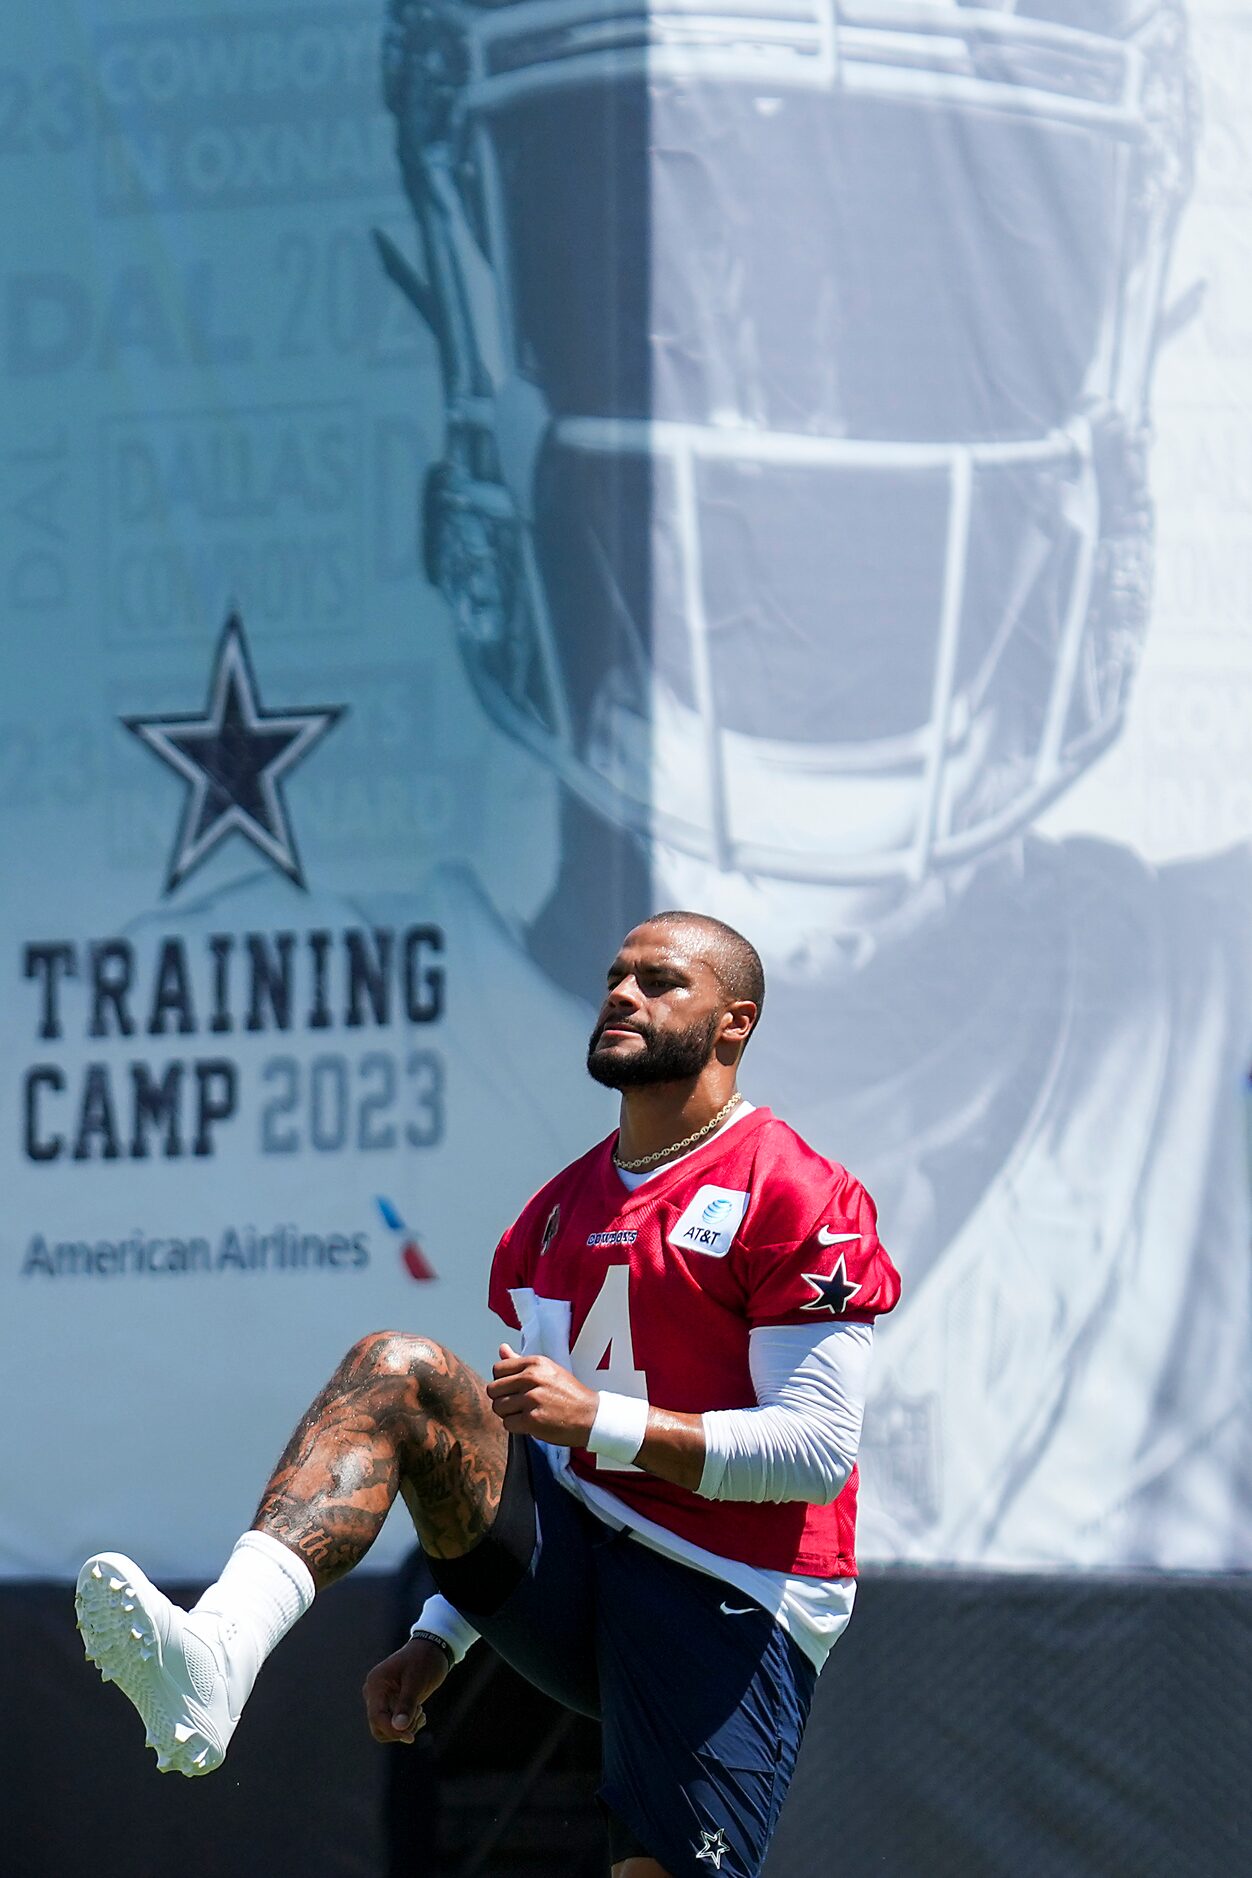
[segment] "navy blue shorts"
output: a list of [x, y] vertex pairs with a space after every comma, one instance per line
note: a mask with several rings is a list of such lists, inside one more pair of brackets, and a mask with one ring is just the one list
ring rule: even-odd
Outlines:
[[675, 1878], [757, 1878], [793, 1772], [817, 1674], [811, 1662], [768, 1612], [720, 1580], [665, 1557], [600, 1521], [557, 1481], [543, 1455], [522, 1437], [512, 1442], [505, 1492], [493, 1531], [463, 1560], [430, 1560], [440, 1590], [518, 1672], [564, 1705], [600, 1720], [604, 1736], [600, 1801], [608, 1814], [612, 1857], [650, 1854]]

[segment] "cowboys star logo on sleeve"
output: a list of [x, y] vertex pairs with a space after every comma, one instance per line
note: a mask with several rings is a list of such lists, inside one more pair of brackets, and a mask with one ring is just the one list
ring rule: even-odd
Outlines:
[[[863, 1287], [849, 1280], [846, 1271], [846, 1255], [841, 1253], [831, 1275], [806, 1272], [801, 1275], [813, 1290], [814, 1296], [803, 1303], [801, 1309], [815, 1311], [828, 1310], [835, 1314], [842, 1314], [852, 1300]], [[820, 1243], [826, 1245], [859, 1239], [860, 1235], [855, 1233], [833, 1234], [825, 1227], [817, 1235]]]

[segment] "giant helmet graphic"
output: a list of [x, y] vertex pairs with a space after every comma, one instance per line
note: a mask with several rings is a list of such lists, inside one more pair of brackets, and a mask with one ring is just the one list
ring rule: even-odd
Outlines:
[[528, 0], [494, 7], [393, 0], [384, 69], [406, 187], [421, 231], [417, 268], [386, 240], [383, 257], [436, 336], [445, 396], [446, 440], [425, 492], [425, 565], [451, 607], [466, 669], [489, 714], [612, 822], [730, 871], [811, 882], [908, 881], [986, 852], [1032, 820], [1117, 735], [1147, 616], [1153, 531], [1145, 470], [1149, 391], [1174, 223], [1190, 182], [1191, 127], [1183, 23], [1174, 0], [1013, 0], [977, 7], [908, 0]]

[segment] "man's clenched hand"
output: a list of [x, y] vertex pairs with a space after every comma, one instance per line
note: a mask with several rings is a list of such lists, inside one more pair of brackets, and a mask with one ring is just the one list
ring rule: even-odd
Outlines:
[[487, 1391], [494, 1411], [510, 1434], [530, 1435], [559, 1446], [584, 1447], [590, 1435], [599, 1400], [597, 1393], [550, 1359], [539, 1355], [520, 1355], [503, 1343]]
[[414, 1638], [370, 1671], [363, 1688], [368, 1724], [375, 1740], [383, 1744], [412, 1743], [416, 1734], [425, 1724], [423, 1704], [445, 1679], [449, 1668], [448, 1658], [439, 1646], [423, 1638]]

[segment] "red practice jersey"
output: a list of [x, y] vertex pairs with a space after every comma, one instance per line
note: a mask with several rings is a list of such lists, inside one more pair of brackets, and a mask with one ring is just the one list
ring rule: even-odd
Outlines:
[[[896, 1305], [899, 1277], [877, 1236], [875, 1207], [863, 1187], [842, 1168], [825, 1160], [767, 1109], [759, 1108], [632, 1192], [613, 1168], [614, 1134], [560, 1173], [537, 1194], [499, 1243], [491, 1270], [490, 1304], [507, 1325], [520, 1330], [524, 1318], [561, 1329], [542, 1338], [544, 1353], [565, 1361], [588, 1386], [646, 1399], [658, 1408], [691, 1413], [756, 1406], [749, 1365], [749, 1334], [754, 1327], [868, 1322]], [[654, 1476], [575, 1450], [570, 1459], [575, 1473], [612, 1491], [638, 1513], [711, 1553], [760, 1568], [817, 1577], [853, 1575], [857, 1471], [832, 1505], [717, 1502]], [[568, 1324], [568, 1353], [559, 1347]]]

